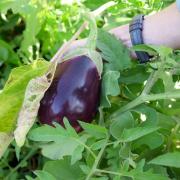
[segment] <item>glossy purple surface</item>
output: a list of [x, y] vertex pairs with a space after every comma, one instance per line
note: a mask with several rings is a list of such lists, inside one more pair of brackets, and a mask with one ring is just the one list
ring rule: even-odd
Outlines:
[[91, 122], [96, 113], [99, 102], [100, 88], [100, 78], [97, 71], [96, 67], [93, 61], [86, 56], [80, 56], [64, 62], [58, 65], [56, 74], [52, 84], [45, 94], [41, 102], [38, 114], [40, 122], [43, 123], [52, 125], [53, 121], [59, 122], [63, 126], [63, 118], [67, 117], [71, 124], [76, 130], [76, 131], [80, 131], [81, 129], [77, 121], [78, 120], [87, 122]]

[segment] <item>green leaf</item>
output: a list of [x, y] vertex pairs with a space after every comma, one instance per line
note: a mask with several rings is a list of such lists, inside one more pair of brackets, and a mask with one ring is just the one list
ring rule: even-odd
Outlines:
[[163, 173], [162, 175], [161, 173], [159, 174], [155, 171], [154, 171], [151, 169], [145, 172], [144, 173], [144, 169], [146, 169], [146, 166], [145, 159], [142, 159], [142, 160], [138, 162], [134, 170], [133, 168], [129, 173], [128, 171], [128, 175], [130, 175], [133, 179], [138, 180], [143, 180], [145, 179], [150, 180], [154, 180], [158, 179], [163, 180], [167, 180], [170, 178], [166, 176], [167, 175]]
[[94, 62], [98, 71], [100, 77], [101, 77], [103, 70], [103, 63], [102, 58], [99, 52], [95, 51], [89, 51], [88, 55], [90, 59]]
[[149, 134], [142, 137], [138, 139], [134, 142], [133, 147], [136, 148], [140, 147], [142, 145], [146, 145], [152, 150], [162, 145], [164, 141], [164, 139], [162, 135], [156, 132]]
[[80, 124], [84, 130], [86, 132], [97, 139], [102, 139], [107, 137], [107, 129], [104, 127], [97, 125], [87, 123], [80, 121], [79, 122]]
[[154, 56], [158, 54], [157, 53], [154, 48], [153, 48], [149, 46], [144, 44], [139, 44], [141, 45], [136, 45], [131, 48], [132, 50], [137, 51], [143, 51], [149, 53], [149, 54]]
[[100, 140], [91, 145], [91, 149], [94, 150], [99, 150], [100, 149], [105, 145], [106, 141], [107, 140], [104, 139]]
[[145, 115], [146, 118], [145, 121], [144, 120], [141, 124], [141, 126], [145, 127], [146, 125], [146, 127], [151, 126], [149, 127], [156, 126], [157, 126], [158, 123], [157, 114], [156, 110], [148, 106], [144, 105], [140, 105], [140, 106], [134, 108], [132, 111], [137, 112], [137, 113]]
[[158, 126], [162, 128], [166, 135], [169, 136], [171, 134], [172, 130], [172, 127], [173, 129], [176, 125], [176, 122], [174, 121], [173, 116], [168, 116], [164, 114], [160, 113], [156, 114], [158, 115]]
[[131, 151], [131, 147], [130, 143], [124, 143], [119, 151], [119, 156], [124, 159], [128, 159], [129, 162], [130, 159]]
[[120, 141], [126, 142], [130, 142], [140, 138], [141, 137], [142, 137], [153, 132], [157, 131], [160, 128], [158, 127], [135, 127], [137, 128], [125, 129], [123, 132], [121, 138], [120, 136]]
[[141, 161], [137, 163], [136, 170], [140, 172], [144, 172], [143, 171], [145, 164], [145, 159], [142, 159]]
[[155, 45], [148, 45], [148, 47], [156, 51], [162, 58], [167, 57], [171, 54], [172, 54], [173, 50], [173, 49], [168, 47]]
[[[66, 131], [67, 132], [69, 136], [76, 137], [78, 137], [77, 133], [73, 127], [72, 129], [72, 127], [67, 119], [68, 118], [64, 118], [64, 120], [63, 120]], [[58, 127], [61, 128], [61, 124], [60, 126], [57, 122], [56, 125], [57, 129]]]
[[[79, 144], [80, 143], [78, 143], [72, 139], [67, 139], [65, 142], [65, 139], [63, 143], [62, 141], [60, 142], [50, 142], [44, 145], [40, 145], [40, 146], [42, 149], [42, 155], [50, 159], [54, 160], [63, 159], [63, 157], [68, 156], [73, 156], [75, 150], [78, 148]], [[78, 159], [72, 157], [72, 161], [70, 161], [74, 163], [74, 159]]]
[[29, 138], [32, 140], [37, 141], [41, 141], [45, 142], [52, 141], [57, 141], [62, 139], [60, 137], [64, 135], [66, 137], [67, 132], [66, 131], [63, 127], [59, 126], [55, 128], [48, 125], [44, 125], [35, 129], [32, 129], [29, 134], [28, 137]]
[[[171, 90], [171, 92], [175, 90], [174, 86], [175, 88], [175, 83], [173, 82], [173, 78], [172, 74], [168, 71], [164, 71], [166, 72], [162, 72], [160, 75], [160, 77], [163, 81], [164, 87], [164, 91], [166, 92], [170, 92]], [[164, 100], [164, 106], [169, 106], [167, 105], [171, 104], [171, 100]]]
[[44, 12], [45, 14], [45, 6], [43, 6], [39, 3], [36, 2], [36, 6], [33, 1], [21, 0], [17, 2], [16, 0], [2, 0], [0, 3], [0, 10], [5, 13], [6, 13], [8, 9], [11, 9], [15, 14], [18, 13], [22, 15], [20, 16], [23, 16], [26, 25], [23, 33], [23, 37], [22, 42], [20, 48], [20, 53], [21, 51], [23, 56], [25, 53], [27, 57], [33, 59], [32, 55], [33, 51], [31, 49], [33, 44], [34, 45], [36, 42], [36, 37], [39, 32], [41, 28], [41, 26], [45, 19]]
[[110, 0], [95, 1], [97, 0], [92, 0], [90, 1], [85, 1], [84, 3], [86, 6], [87, 7], [93, 10], [96, 9], [109, 1]]
[[116, 71], [109, 71], [103, 75], [102, 81], [101, 98], [101, 107], [110, 107], [111, 105], [110, 101], [108, 97], [109, 96], [117, 96], [120, 92], [120, 90], [118, 80], [120, 76], [120, 73]]
[[48, 143], [39, 144], [42, 149], [42, 154], [47, 157], [54, 160], [61, 159], [65, 156], [71, 156], [71, 163], [75, 164], [74, 163], [82, 158], [82, 154], [84, 150], [86, 141], [90, 137], [85, 134], [79, 137], [74, 131], [73, 126], [72, 128], [68, 122], [69, 121], [64, 121], [66, 125], [67, 129], [65, 129], [59, 125], [55, 125], [57, 126], [55, 128], [47, 125], [31, 130], [29, 134], [29, 137], [31, 140], [43, 142], [47, 142]]
[[34, 175], [35, 173], [38, 178], [38, 180], [56, 180], [56, 178], [52, 175], [49, 173], [45, 171], [36, 170], [34, 173]]
[[160, 77], [163, 81], [165, 91], [172, 91], [176, 89], [174, 89], [175, 83], [173, 81], [173, 77], [171, 73], [168, 71], [164, 72], [163, 71], [160, 75]]
[[30, 80], [45, 73], [47, 71], [49, 63], [45, 61], [39, 60], [35, 60], [32, 64], [23, 66], [13, 69], [6, 84], [4, 88], [0, 93], [0, 100], [1, 98], [0, 105], [0, 131], [3, 132], [11, 132], [15, 127], [16, 121], [23, 102], [24, 97], [26, 88]]
[[166, 176], [168, 174], [164, 174], [164, 171], [163, 173], [158, 171], [157, 173], [156, 169], [154, 172], [154, 169], [151, 169], [145, 172], [144, 173], [144, 169], [146, 169], [146, 166], [145, 159], [142, 159], [136, 166], [136, 168], [132, 170], [129, 172], [128, 172], [131, 177], [132, 175], [133, 179], [138, 180], [143, 180], [145, 179], [150, 180], [154, 180], [158, 179], [163, 180], [167, 180], [170, 178]]
[[89, 166], [85, 165], [80, 165], [80, 167], [84, 174], [86, 174], [86, 175], [90, 173], [91, 169]]
[[[29, 7], [28, 8], [29, 12], [24, 11], [23, 14], [26, 20], [26, 27], [23, 33], [24, 38], [21, 44], [21, 48], [20, 50], [28, 56], [32, 55], [31, 50], [28, 49], [37, 42], [36, 37], [41, 28], [41, 25], [44, 20], [43, 18], [42, 9], [41, 9], [42, 7], [38, 5], [37, 8], [29, 3]], [[24, 10], [20, 10], [21, 12]], [[29, 38], [30, 37], [32, 38]]]
[[138, 64], [134, 67], [129, 69], [122, 73], [121, 74], [121, 78], [119, 79], [119, 83], [123, 83], [127, 85], [130, 84], [140, 84], [144, 83], [144, 81], [148, 79], [149, 75], [149, 74], [146, 70], [144, 66]]
[[159, 156], [155, 158], [148, 163], [153, 164], [159, 165], [173, 167], [180, 168], [180, 152], [170, 152], [172, 153], [167, 153]]
[[149, 180], [158, 180], [156, 179], [161, 180], [169, 180], [169, 177], [164, 176], [160, 174], [156, 174], [149, 172], [139, 172], [135, 170], [136, 171], [132, 171], [128, 174], [132, 176], [134, 180], [146, 180], [144, 179]]
[[25, 176], [26, 178], [26, 180], [37, 180], [37, 178], [33, 178], [29, 176]]
[[72, 165], [78, 161], [82, 159], [82, 154], [84, 150], [84, 147], [82, 146], [77, 146], [73, 152], [71, 160], [71, 165]]
[[2, 0], [0, 3], [0, 11], [5, 12], [9, 9], [13, 7], [15, 3], [15, 0]]
[[131, 113], [130, 112], [126, 112], [124, 113], [123, 113], [115, 119], [113, 119], [111, 124], [110, 127], [110, 131], [111, 135], [117, 139], [119, 139], [121, 136], [124, 130], [130, 128], [134, 127], [134, 119]]
[[65, 180], [77, 180], [85, 178], [82, 171], [80, 167], [81, 164], [78, 162], [73, 165], [71, 165], [70, 161], [66, 158], [65, 158], [62, 160], [50, 161], [46, 162], [43, 168], [43, 170], [52, 174], [56, 179]]
[[131, 62], [127, 48], [124, 46], [120, 40], [116, 39], [114, 35], [112, 35], [109, 33], [102, 30], [99, 30], [98, 33], [97, 47], [102, 51], [102, 58], [109, 62], [105, 64], [106, 68], [106, 69], [114, 71], [121, 71], [131, 66]]
[[9, 63], [15, 65], [19, 65], [20, 63], [20, 61], [17, 55], [13, 50], [11, 46], [9, 44], [2, 40], [0, 40], [0, 61], [5, 61], [3, 62]]

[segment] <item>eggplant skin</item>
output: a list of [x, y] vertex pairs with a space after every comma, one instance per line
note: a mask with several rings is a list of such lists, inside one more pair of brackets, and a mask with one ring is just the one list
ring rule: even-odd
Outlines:
[[52, 125], [53, 121], [57, 122], [63, 126], [63, 118], [66, 117], [77, 132], [81, 131], [82, 129], [77, 121], [79, 120], [90, 123], [97, 112], [98, 107], [100, 98], [100, 89], [101, 81], [95, 64], [88, 56], [82, 55], [84, 56], [79, 56], [63, 62], [57, 66], [57, 68], [54, 79], [50, 87], [46, 92], [43, 98], [40, 103], [40, 107], [38, 113], [38, 118], [41, 123], [46, 124]]

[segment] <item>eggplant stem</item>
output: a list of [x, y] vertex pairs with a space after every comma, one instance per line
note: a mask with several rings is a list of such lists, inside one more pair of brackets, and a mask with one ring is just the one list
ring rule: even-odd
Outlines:
[[77, 142], [83, 146], [84, 146], [85, 149], [91, 154], [94, 159], [96, 159], [97, 158], [95, 153], [91, 150], [91, 148], [84, 143], [80, 141], [77, 139], [75, 139]]
[[[55, 55], [54, 55], [50, 61], [52, 62], [57, 61], [62, 58], [63, 54], [68, 50], [68, 48], [72, 43], [74, 41], [78, 38], [80, 34], [84, 31], [88, 24], [88, 23], [89, 22], [85, 21], [78, 30], [73, 36], [70, 40], [61, 47], [59, 49]], [[91, 14], [95, 17], [99, 15], [107, 9], [112, 6], [113, 6], [117, 4], [113, 1], [111, 1], [103, 5], [99, 8], [90, 13]]]
[[108, 2], [103, 5], [97, 9], [92, 12], [92, 13], [95, 17], [99, 15], [107, 9], [117, 4], [117, 3], [113, 1], [109, 1], [111, 2]]
[[88, 23], [86, 22], [84, 22], [78, 30], [73, 36], [70, 40], [61, 47], [59, 49], [57, 52], [50, 61], [53, 62], [59, 61], [67, 50], [68, 50], [68, 48], [73, 42], [74, 41], [78, 38], [80, 34], [84, 31]]
[[86, 20], [89, 24], [89, 26], [90, 30], [89, 35], [87, 39], [86, 45], [85, 45], [89, 50], [91, 53], [91, 50], [95, 50], [96, 48], [96, 42], [98, 33], [97, 28], [95, 17], [92, 13], [87, 13], [86, 17], [85, 15]]

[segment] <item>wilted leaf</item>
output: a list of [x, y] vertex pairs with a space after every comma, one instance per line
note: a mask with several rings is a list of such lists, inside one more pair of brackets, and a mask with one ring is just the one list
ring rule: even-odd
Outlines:
[[47, 71], [49, 63], [45, 61], [39, 60], [35, 60], [32, 64], [23, 66], [13, 69], [6, 84], [4, 88], [0, 93], [0, 131], [3, 132], [12, 132], [15, 127], [15, 126], [19, 112], [21, 108], [25, 94], [26, 87], [31, 79], [32, 79], [43, 74]]
[[40, 107], [40, 101], [43, 97], [45, 92], [47, 89], [49, 85], [49, 83], [47, 79], [45, 78], [38, 78], [31, 80], [27, 87], [26, 94], [25, 92], [25, 97], [23, 105], [19, 114], [17, 126], [16, 130], [14, 131], [14, 135], [16, 142], [20, 148], [24, 143], [25, 139], [25, 137], [29, 130], [33, 125], [37, 116], [39, 105]]
[[7, 148], [13, 139], [13, 137], [11, 133], [0, 133], [0, 158], [1, 158]]

